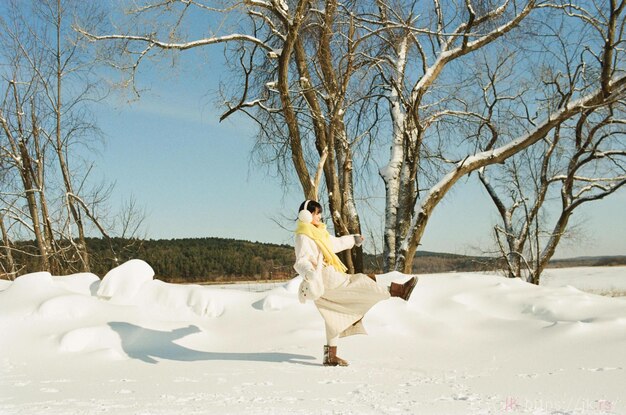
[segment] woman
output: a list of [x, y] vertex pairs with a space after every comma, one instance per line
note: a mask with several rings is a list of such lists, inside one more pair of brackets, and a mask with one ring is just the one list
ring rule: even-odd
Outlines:
[[325, 323], [327, 343], [324, 347], [324, 366], [347, 366], [348, 362], [337, 356], [337, 338], [358, 334], [367, 334], [361, 320], [366, 312], [378, 302], [393, 297], [399, 297], [407, 301], [418, 280], [415, 276], [403, 284], [391, 283], [389, 289], [379, 286], [374, 275], [357, 274], [351, 275], [344, 273], [347, 269], [335, 253], [361, 245], [364, 238], [360, 235], [350, 235], [335, 237], [329, 234], [321, 220], [322, 207], [317, 201], [307, 200], [300, 205], [295, 242], [296, 261], [294, 265], [295, 270], [304, 278], [300, 290], [300, 299], [313, 299]]

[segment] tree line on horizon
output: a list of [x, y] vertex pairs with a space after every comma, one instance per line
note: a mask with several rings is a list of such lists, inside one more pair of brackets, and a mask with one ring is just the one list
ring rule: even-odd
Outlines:
[[[143, 259], [155, 270], [155, 278], [172, 283], [221, 283], [243, 281], [278, 281], [292, 279], [296, 274], [292, 267], [295, 257], [293, 246], [213, 237], [193, 238], [146, 240], [115, 238], [111, 241], [104, 238], [86, 238], [92, 259], [92, 272], [101, 278], [113, 268], [131, 259]], [[499, 271], [504, 270], [504, 265], [498, 257], [474, 256], [420, 251], [414, 260], [412, 272], [420, 274], [450, 272]], [[36, 245], [34, 241], [23, 241], [18, 243], [20, 253], [16, 259], [24, 264], [17, 275], [40, 271], [36, 255], [27, 254], [36, 252]], [[604, 257], [584, 259], [554, 260], [550, 267], [586, 265], [626, 265], [626, 256], [622, 257]], [[365, 253], [365, 272], [379, 274], [383, 272], [383, 256]], [[0, 279], [10, 279], [10, 275], [0, 273]]]
[[[219, 238], [198, 238], [147, 240], [115, 238], [85, 238], [91, 257], [91, 272], [102, 278], [111, 269], [131, 259], [142, 259], [154, 269], [156, 278], [169, 282], [212, 282], [246, 280], [269, 280], [276, 279], [283, 280], [292, 277], [292, 267], [294, 259], [293, 248], [288, 246]], [[23, 266], [19, 271], [18, 275], [40, 270], [34, 241], [17, 242], [18, 248], [16, 258]], [[71, 268], [64, 271], [71, 274]]]

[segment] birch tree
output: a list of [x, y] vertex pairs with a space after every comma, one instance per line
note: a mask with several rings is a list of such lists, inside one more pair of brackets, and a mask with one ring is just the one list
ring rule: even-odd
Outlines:
[[[229, 65], [237, 75], [236, 86], [225, 91], [223, 120], [236, 113], [246, 114], [259, 126], [258, 147], [270, 151], [272, 160], [282, 163], [287, 159], [297, 178], [305, 199], [315, 199], [312, 173], [326, 148], [329, 154], [323, 170], [324, 184], [335, 232], [339, 235], [362, 233], [354, 193], [354, 152], [372, 137], [371, 130], [376, 121], [362, 109], [371, 103], [366, 98], [374, 88], [366, 73], [370, 58], [364, 50], [371, 46], [367, 41], [372, 35], [363, 31], [354, 18], [358, 6], [349, 6], [333, 0], [296, 2], [247, 0], [230, 4], [218, 9], [197, 1], [184, 1], [163, 3], [149, 2], [127, 11], [143, 24], [132, 33], [108, 35], [94, 34], [78, 28], [84, 35], [95, 41], [113, 41], [118, 47], [111, 58], [116, 67], [124, 69], [129, 73], [128, 84], [135, 87], [135, 75], [142, 61], [155, 55], [155, 51], [179, 51], [223, 44], [230, 59]], [[224, 25], [234, 31], [223, 33], [215, 32], [184, 35], [180, 29], [185, 27], [186, 18], [193, 13], [204, 14], [208, 22], [225, 21]], [[362, 248], [356, 248], [343, 258], [351, 271], [362, 270]], [[227, 23], [234, 21], [247, 22], [240, 33]], [[155, 28], [148, 34], [136, 34], [149, 28]], [[159, 26], [152, 26], [157, 19], [161, 19]]]
[[[8, 267], [14, 274], [15, 268], [9, 253], [12, 249], [10, 234], [20, 239], [35, 238], [41, 268], [55, 273], [90, 269], [88, 250], [86, 243], [87, 221], [106, 236], [106, 231], [97, 215], [100, 194], [87, 188], [85, 182], [89, 167], [83, 167], [75, 155], [74, 146], [87, 145], [99, 139], [99, 133], [86, 110], [86, 103], [100, 98], [102, 93], [92, 77], [93, 59], [84, 53], [77, 34], [70, 29], [70, 20], [79, 12], [89, 21], [100, 21], [101, 17], [92, 5], [71, 1], [48, 0], [33, 2], [13, 2], [3, 5], [6, 13], [0, 20], [2, 49], [0, 56], [3, 64], [1, 77], [3, 100], [0, 106], [0, 148], [3, 164], [7, 170], [7, 179], [1, 188], [3, 229], [3, 239]], [[22, 206], [22, 200], [26, 200], [26, 210]]]
[[13, 256], [11, 241], [9, 237], [9, 234], [4, 224], [5, 220], [4, 215], [0, 219], [0, 230], [2, 233], [2, 240], [4, 251], [2, 254], [2, 261], [0, 261], [0, 265], [2, 268], [1, 270], [3, 274], [7, 275], [9, 280], [13, 280], [17, 274], [17, 270]]
[[[386, 187], [385, 268], [411, 272], [413, 258], [434, 209], [460, 178], [476, 170], [499, 163], [543, 139], [550, 131], [589, 108], [607, 106], [624, 94], [624, 72], [607, 70], [602, 58], [599, 63], [594, 56], [607, 56], [607, 46], [613, 59], [621, 41], [614, 39], [604, 42], [588, 42], [590, 53], [584, 57], [584, 65], [601, 69], [599, 76], [587, 79], [565, 92], [566, 98], [560, 106], [546, 104], [536, 92], [523, 94], [514, 87], [512, 97], [493, 103], [467, 100], [467, 96], [478, 92], [471, 72], [487, 72], [486, 66], [472, 70], [467, 64], [477, 64], [473, 57], [478, 52], [489, 55], [509, 46], [504, 41], [515, 39], [516, 30], [526, 32], [522, 44], [542, 45], [547, 36], [541, 22], [549, 22], [546, 26], [564, 19], [580, 19], [576, 15], [585, 9], [579, 4], [561, 4], [539, 1], [506, 1], [496, 4], [467, 1], [453, 9], [435, 1], [428, 12], [411, 8], [404, 10], [379, 1], [380, 13], [377, 20], [387, 27], [396, 29], [383, 32], [380, 37], [388, 44], [389, 57], [381, 61], [380, 70], [387, 83], [387, 95], [392, 123], [390, 162], [380, 171]], [[531, 109], [536, 114], [519, 126], [517, 136], [511, 134], [494, 120], [484, 122], [490, 112], [510, 99], [518, 103], [518, 113]], [[593, 16], [604, 13], [623, 25], [623, 5], [603, 1]], [[450, 133], [450, 127], [472, 120], [476, 132]], [[532, 68], [533, 59], [545, 59], [545, 56], [528, 53], [525, 69]], [[594, 24], [583, 18], [575, 23], [579, 29]], [[493, 140], [482, 141], [477, 138], [489, 134]], [[567, 39], [555, 34], [556, 41], [568, 43]], [[517, 70], [516, 75], [528, 82], [522, 71]], [[519, 90], [528, 86], [520, 83]]]
[[[384, 246], [385, 270], [395, 269], [410, 273], [413, 258], [434, 209], [460, 178], [484, 167], [501, 162], [540, 141], [555, 128], [586, 110], [607, 105], [623, 95], [626, 80], [620, 71], [606, 71], [599, 56], [614, 58], [620, 42], [592, 42], [584, 59], [587, 66], [601, 69], [598, 75], [569, 91], [561, 106], [547, 105], [535, 90], [525, 93], [514, 91], [512, 101], [519, 104], [518, 112], [533, 111], [529, 121], [518, 123], [517, 134], [507, 132], [504, 124], [493, 126], [498, 140], [482, 141], [485, 115], [496, 107], [474, 107], [465, 97], [475, 92], [473, 60], [477, 53], [491, 54], [523, 35], [516, 47], [541, 45], [547, 37], [543, 29], [557, 19], [575, 19], [580, 27], [594, 26], [597, 13], [613, 16], [615, 21], [623, 22], [622, 6], [613, 1], [599, 2], [598, 10], [585, 18], [586, 1], [564, 2], [541, 0], [466, 1], [462, 2], [417, 1], [410, 3], [379, 0], [373, 5], [327, 1], [244, 0], [221, 4], [193, 1], [145, 2], [129, 11], [134, 23], [114, 34], [91, 33], [78, 28], [89, 39], [117, 45], [114, 66], [129, 71], [129, 84], [135, 86], [135, 75], [142, 62], [161, 54], [223, 44], [239, 78], [235, 93], [223, 103], [226, 107], [222, 119], [241, 111], [258, 123], [260, 143], [273, 148], [272, 159], [278, 163], [288, 160], [307, 199], [312, 195], [311, 175], [325, 147], [330, 151], [324, 170], [324, 182], [337, 234], [361, 232], [354, 194], [354, 164], [368, 164], [371, 155], [357, 152], [358, 143], [368, 139], [389, 143], [389, 158], [380, 172], [386, 191]], [[185, 18], [205, 12], [210, 31], [195, 34]], [[477, 130], [462, 136], [454, 127], [470, 120]], [[532, 68], [533, 60], [546, 58], [527, 50], [525, 65]], [[388, 117], [381, 115], [382, 108], [388, 109]], [[616, 40], [622, 34], [615, 25]]]
[[[624, 94], [618, 94], [603, 105], [587, 107], [574, 117], [559, 123], [534, 146], [521, 152], [501, 165], [492, 166], [479, 172], [479, 177], [499, 213], [501, 221], [494, 229], [497, 243], [510, 277], [524, 278], [539, 285], [541, 273], [554, 254], [558, 244], [567, 235], [569, 222], [577, 207], [609, 196], [626, 184], [626, 156]], [[624, 51], [617, 46], [622, 42], [620, 31], [615, 29], [624, 24], [623, 5], [606, 14], [602, 9], [580, 9], [568, 16], [576, 19], [573, 24], [568, 22], [573, 32], [567, 37], [569, 42], [557, 42], [555, 50], [546, 49], [543, 53], [554, 58], [546, 60], [538, 69], [537, 83], [543, 86], [545, 102], [555, 108], [561, 108], [570, 98], [572, 92], [586, 88], [593, 82], [610, 95], [610, 83], [603, 81], [604, 77], [611, 79], [623, 73]], [[596, 56], [601, 65], [590, 65], [583, 57], [593, 43], [604, 45]], [[578, 18], [592, 23], [583, 30], [575, 23]], [[490, 90], [497, 91], [495, 76], [488, 81]], [[485, 123], [494, 125], [491, 114], [484, 118]], [[531, 124], [533, 119], [526, 115], [526, 121]], [[492, 93], [493, 100], [499, 94]]]
[[548, 136], [531, 148], [510, 159], [499, 170], [497, 179], [487, 177], [486, 172], [480, 172], [479, 177], [500, 215], [501, 223], [494, 227], [496, 241], [510, 277], [522, 278], [538, 285], [541, 274], [554, 253], [559, 242], [566, 237], [570, 220], [576, 209], [584, 204], [602, 199], [612, 194], [626, 184], [626, 173], [624, 137], [624, 119], [615, 117], [616, 113], [623, 113], [624, 103], [620, 102], [603, 111], [587, 111], [571, 122], [555, 128]]
[[[46, 166], [45, 161], [46, 146], [41, 142], [38, 127], [38, 118], [35, 114], [40, 103], [35, 92], [40, 84], [36, 74], [30, 71], [22, 71], [23, 67], [28, 67], [28, 60], [21, 51], [25, 48], [38, 47], [35, 43], [27, 43], [24, 39], [27, 35], [27, 30], [18, 24], [11, 28], [6, 21], [2, 21], [2, 27], [9, 36], [2, 38], [4, 51], [11, 65], [5, 66], [10, 70], [3, 74], [4, 97], [0, 111], [0, 122], [3, 134], [1, 144], [3, 164], [8, 171], [6, 176], [11, 175], [22, 183], [20, 187], [9, 181], [3, 182], [3, 221], [8, 217], [19, 222], [32, 232], [40, 255], [42, 269], [51, 269], [50, 256], [54, 254], [55, 247], [49, 217], [42, 213], [49, 212], [44, 183]], [[25, 212], [16, 199], [24, 197], [27, 207]], [[8, 241], [8, 235], [3, 239]], [[7, 254], [7, 259], [12, 257]]]

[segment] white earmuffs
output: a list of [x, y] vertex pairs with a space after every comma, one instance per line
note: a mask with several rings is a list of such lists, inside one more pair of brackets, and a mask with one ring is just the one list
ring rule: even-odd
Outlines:
[[312, 213], [306, 209], [308, 205], [309, 201], [310, 200], [306, 200], [303, 208], [298, 214], [298, 218], [301, 222], [306, 223], [311, 223], [313, 219]]

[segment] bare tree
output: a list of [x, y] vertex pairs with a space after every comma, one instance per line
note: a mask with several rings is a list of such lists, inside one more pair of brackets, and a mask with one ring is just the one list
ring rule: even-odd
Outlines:
[[[520, 81], [507, 97], [499, 96], [493, 100], [469, 100], [468, 96], [484, 94], [487, 90], [477, 88], [474, 72], [489, 73], [489, 68], [472, 57], [478, 53], [494, 55], [511, 45], [533, 44], [539, 46], [550, 36], [537, 30], [538, 22], [547, 21], [546, 27], [563, 19], [574, 19], [571, 10], [582, 11], [582, 5], [560, 4], [542, 1], [505, 1], [498, 5], [468, 2], [452, 10], [435, 1], [427, 13], [422, 7], [417, 14], [411, 6], [406, 10], [381, 2], [378, 20], [392, 30], [382, 32], [381, 37], [389, 44], [390, 58], [380, 61], [381, 74], [386, 79], [392, 130], [392, 143], [389, 163], [381, 171], [387, 194], [385, 241], [386, 268], [411, 272], [413, 258], [433, 210], [457, 181], [465, 175], [489, 165], [500, 163], [544, 138], [549, 132], [587, 109], [609, 105], [624, 94], [626, 79], [623, 72], [603, 70], [601, 76], [583, 79], [567, 92], [560, 106], [552, 105], [556, 99], [542, 100], [537, 91], [529, 91], [524, 71], [517, 69], [515, 75]], [[536, 115], [529, 117], [516, 116], [518, 135], [511, 134], [506, 128], [510, 123], [495, 118], [492, 113], [511, 106], [511, 101], [517, 104], [516, 113], [522, 113], [532, 107]], [[591, 41], [587, 44], [591, 53], [584, 57], [584, 65], [599, 67], [592, 54], [606, 55], [606, 46], [617, 52], [620, 40], [614, 39], [601, 46]], [[623, 21], [623, 6], [602, 2], [615, 22]], [[532, 68], [533, 61], [547, 57], [527, 52], [526, 68]], [[453, 129], [467, 122], [474, 126], [474, 132], [464, 131], [463, 135]], [[579, 31], [593, 23], [577, 21]], [[525, 33], [523, 42], [514, 42], [519, 33]], [[566, 38], [557, 34], [555, 39], [567, 43]], [[577, 76], [572, 72], [565, 76]]]
[[[90, 146], [99, 139], [99, 132], [87, 110], [87, 104], [104, 96], [93, 74], [93, 57], [87, 55], [79, 41], [83, 38], [70, 29], [71, 20], [81, 15], [84, 21], [96, 24], [103, 19], [93, 4], [67, 0], [46, 0], [34, 2], [11, 2], [3, 6], [7, 12], [0, 20], [2, 50], [0, 54], [3, 63], [1, 77], [4, 92], [0, 110], [0, 156], [9, 180], [4, 181], [1, 189], [4, 249], [8, 252], [15, 249], [10, 242], [10, 234], [22, 240], [34, 237], [40, 259], [40, 268], [54, 272], [79, 270], [88, 271], [90, 267], [86, 238], [87, 228], [85, 218], [104, 235], [108, 236], [97, 215], [98, 205], [103, 202], [97, 190], [87, 189], [86, 182], [89, 166], [84, 167], [74, 151], [74, 146]], [[10, 263], [14, 259], [7, 254], [8, 268], [15, 269]], [[26, 201], [27, 209], [23, 209], [21, 199]]]
[[[376, 119], [365, 115], [366, 98], [373, 88], [365, 73], [371, 58], [363, 50], [371, 45], [366, 42], [372, 35], [355, 24], [356, 5], [347, 6], [335, 1], [298, 1], [292, 6], [282, 1], [249, 0], [230, 4], [218, 9], [197, 1], [184, 1], [163, 3], [151, 2], [127, 11], [143, 21], [143, 26], [131, 28], [135, 33], [145, 27], [156, 28], [148, 35], [127, 34], [99, 35], [77, 29], [93, 40], [116, 41], [120, 47], [113, 59], [115, 66], [130, 71], [129, 83], [134, 86], [135, 74], [140, 63], [155, 50], [178, 51], [225, 43], [237, 80], [236, 88], [226, 91], [224, 119], [237, 112], [246, 114], [259, 125], [259, 147], [270, 150], [272, 161], [289, 159], [306, 199], [315, 198], [312, 173], [325, 148], [328, 152], [328, 161], [324, 166], [324, 183], [335, 232], [339, 235], [362, 232], [354, 195], [354, 152], [365, 141], [371, 138], [370, 131]], [[245, 33], [234, 32], [204, 34], [193, 40], [179, 40], [184, 35], [179, 31], [190, 13], [204, 13], [208, 21], [221, 18], [226, 21], [246, 21]], [[344, 257], [350, 270], [362, 270], [362, 250], [356, 247], [352, 254]], [[168, 19], [172, 25], [154, 25], [155, 19]], [[361, 79], [357, 89], [354, 85], [356, 77]], [[129, 62], [119, 62], [125, 57], [132, 57]]]
[[[501, 166], [494, 165], [479, 172], [479, 177], [500, 214], [501, 223], [495, 227], [496, 240], [510, 277], [526, 277], [530, 281], [538, 285], [543, 270], [567, 232], [570, 219], [576, 208], [586, 203], [607, 197], [626, 184], [626, 156], [624, 138], [624, 93], [615, 93], [612, 83], [603, 78], [616, 79], [625, 72], [619, 69], [624, 60], [623, 50], [617, 46], [622, 42], [620, 33], [615, 28], [623, 24], [624, 2], [619, 7], [612, 2], [612, 12], [607, 14], [604, 9], [576, 9], [576, 14], [569, 11], [564, 19], [573, 32], [565, 34], [562, 26], [552, 30], [552, 38], [558, 40], [545, 47], [542, 53], [553, 58], [538, 66], [536, 83], [544, 88], [544, 103], [559, 110], [570, 101], [573, 94], [595, 85], [607, 99], [597, 105], [585, 107], [577, 114], [556, 124], [533, 148], [528, 148]], [[497, 92], [495, 70], [487, 83], [493, 100], [501, 98]], [[493, 114], [487, 114], [482, 121], [487, 131], [493, 131], [495, 123]], [[585, 53], [592, 53], [594, 44], [602, 45], [595, 54], [598, 65], [585, 59]], [[488, 134], [484, 141], [494, 142], [498, 140], [497, 134]], [[517, 117], [531, 124], [534, 120], [527, 114]], [[580, 18], [585, 24], [577, 23]]]
[[11, 280], [13, 280], [17, 274], [17, 270], [13, 256], [12, 248], [11, 243], [8, 232], [4, 224], [5, 220], [4, 214], [0, 218], [0, 230], [2, 234], [2, 241], [4, 249], [4, 253], [2, 255], [2, 261], [0, 261], [1, 271]]
[[[41, 215], [43, 211], [48, 211], [45, 190], [42, 185], [45, 174], [45, 161], [38, 134], [33, 133], [36, 129], [36, 117], [31, 116], [29, 121], [24, 115], [30, 114], [29, 109], [34, 110], [34, 102], [33, 91], [38, 82], [32, 77], [20, 85], [26, 88], [18, 88], [18, 83], [15, 79], [22, 78], [20, 73], [12, 72], [9, 80], [5, 78], [5, 91], [3, 104], [0, 110], [0, 123], [3, 129], [2, 152], [4, 164], [16, 170], [22, 185], [21, 191], [8, 192], [7, 196], [25, 197], [27, 203], [28, 215], [24, 214], [19, 208], [15, 208], [14, 199], [4, 209], [5, 214], [26, 225], [25, 216], [29, 216], [30, 222], [29, 227], [33, 234], [37, 244], [41, 259], [41, 268], [46, 269], [51, 269], [50, 256], [53, 252], [54, 243], [49, 224], [49, 219]], [[30, 107], [25, 101], [30, 101]]]
[[568, 223], [575, 210], [583, 204], [605, 198], [626, 184], [626, 166], [624, 102], [619, 101], [606, 108], [596, 108], [587, 110], [574, 119], [557, 127], [539, 143], [507, 161], [504, 166], [489, 168], [499, 177], [492, 179], [487, 178], [485, 170], [479, 173], [479, 177], [500, 214], [501, 224], [495, 226], [495, 236], [510, 277], [524, 278], [535, 284], [539, 284], [541, 273], [554, 254], [558, 243], [567, 235]]
[[[78, 29], [92, 40], [112, 41], [120, 47], [115, 66], [129, 70], [131, 85], [141, 61], [165, 51], [179, 51], [224, 43], [239, 75], [235, 98], [226, 102], [227, 109], [222, 118], [243, 111], [258, 123], [260, 142], [274, 150], [270, 159], [284, 166], [291, 164], [307, 199], [312, 193], [311, 174], [324, 147], [330, 149], [323, 176], [336, 233], [361, 232], [355, 201], [353, 169], [360, 156], [369, 163], [371, 154], [355, 151], [364, 137], [390, 143], [389, 162], [379, 171], [386, 187], [386, 204], [384, 242], [385, 268], [411, 272], [412, 260], [434, 209], [460, 178], [486, 166], [500, 163], [543, 139], [553, 129], [590, 108], [606, 106], [623, 95], [626, 81], [623, 72], [602, 70], [598, 77], [583, 79], [560, 106], [541, 100], [537, 90], [515, 91], [513, 100], [501, 100], [494, 106], [473, 107], [465, 96], [476, 92], [475, 75], [469, 66], [478, 52], [493, 53], [521, 34], [529, 44], [540, 45], [547, 36], [532, 33], [541, 23], [561, 17], [575, 19], [581, 27], [593, 26], [599, 20], [581, 18], [586, 2], [568, 3], [533, 0], [471, 1], [447, 3], [436, 1], [411, 2], [377, 1], [375, 6], [333, 1], [309, 1], [249, 0], [229, 2], [218, 9], [202, 1], [147, 2], [131, 11], [136, 26], [127, 28], [128, 33], [102, 35]], [[484, 116], [506, 101], [518, 103], [517, 113], [532, 109], [536, 113], [519, 122], [517, 135], [502, 132], [507, 124], [491, 125]], [[219, 14], [226, 32], [182, 34], [185, 18], [192, 13]], [[621, 31], [613, 29], [612, 41], [590, 43], [585, 65], [599, 67], [593, 55], [614, 58], [620, 47]], [[615, 22], [623, 22], [622, 5], [604, 1], [601, 6]], [[452, 128], [473, 119], [476, 132], [462, 136]], [[497, 140], [482, 142], [482, 130], [491, 126]], [[528, 52], [528, 64], [542, 56]], [[388, 120], [380, 114], [385, 107], [388, 111]], [[207, 17], [208, 22], [216, 22], [217, 17]], [[391, 127], [382, 133], [379, 125]], [[118, 59], [129, 59], [121, 65]]]

